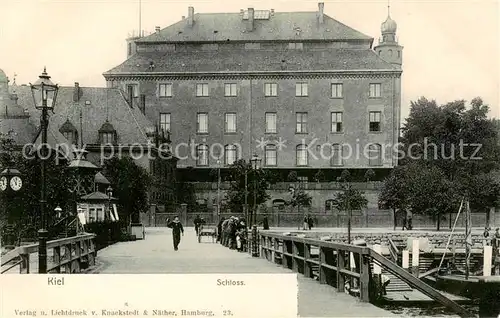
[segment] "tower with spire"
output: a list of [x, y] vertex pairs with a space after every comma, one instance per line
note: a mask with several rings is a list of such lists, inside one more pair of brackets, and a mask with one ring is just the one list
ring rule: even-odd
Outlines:
[[390, 63], [398, 68], [402, 68], [402, 53], [403, 47], [399, 45], [398, 40], [396, 36], [397, 27], [397, 23], [391, 18], [390, 13], [390, 7], [388, 4], [388, 14], [387, 18], [381, 25], [381, 29], [382, 37], [379, 41], [379, 43], [374, 49], [378, 55], [386, 61]]

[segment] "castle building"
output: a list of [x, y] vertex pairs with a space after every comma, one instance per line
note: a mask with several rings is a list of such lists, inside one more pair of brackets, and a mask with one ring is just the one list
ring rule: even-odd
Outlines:
[[[172, 146], [178, 158], [178, 174], [188, 173], [195, 176], [198, 182], [213, 182], [209, 172], [215, 168], [225, 168], [239, 158], [249, 160], [256, 153], [262, 160], [263, 168], [275, 170], [284, 180], [291, 171], [296, 171], [301, 180], [312, 181], [320, 170], [326, 181], [334, 181], [344, 168], [350, 170], [352, 175], [363, 176], [368, 169], [372, 169], [379, 180], [398, 163], [392, 147], [398, 142], [401, 100], [402, 51], [396, 36], [397, 24], [389, 15], [381, 27], [382, 37], [374, 48], [374, 38], [353, 29], [325, 14], [323, 3], [319, 3], [317, 12], [280, 12], [250, 8], [234, 13], [195, 13], [193, 7], [189, 7], [187, 17], [165, 28], [156, 27], [156, 32], [147, 36], [128, 38], [127, 43], [127, 59], [121, 64], [104, 73], [107, 86], [122, 90], [132, 108], [137, 107], [152, 122], [175, 135]], [[316, 203], [321, 206], [324, 198], [319, 198]]]

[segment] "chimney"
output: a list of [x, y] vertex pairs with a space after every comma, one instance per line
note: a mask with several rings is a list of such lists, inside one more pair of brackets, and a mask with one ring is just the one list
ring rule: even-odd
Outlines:
[[249, 32], [253, 31], [254, 27], [254, 8], [248, 8], [248, 17], [247, 26], [246, 30]]
[[318, 12], [319, 24], [323, 24], [324, 22], [324, 4], [325, 3], [322, 2], [318, 3], [318, 7], [319, 11]]
[[146, 96], [145, 94], [141, 94], [140, 99], [140, 109], [143, 114], [145, 114], [146, 102]]
[[76, 82], [75, 81], [74, 86], [73, 101], [76, 102], [78, 102], [80, 98], [80, 89], [79, 84], [80, 83]]
[[190, 7], [192, 6], [188, 7], [188, 26], [192, 27], [194, 23], [194, 7]]
[[156, 33], [159, 33], [160, 32], [160, 28], [161, 27], [157, 26], [155, 28]]
[[276, 9], [271, 9], [270, 11], [270, 15], [273, 16], [274, 16], [275, 10]]
[[185, 18], [184, 14], [182, 17], [182, 20], [186, 19]]

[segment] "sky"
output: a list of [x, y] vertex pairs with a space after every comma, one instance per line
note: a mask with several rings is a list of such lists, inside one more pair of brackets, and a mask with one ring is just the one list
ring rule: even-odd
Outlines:
[[[36, 80], [45, 66], [53, 81], [61, 85], [71, 86], [77, 81], [82, 86], [105, 86], [103, 73], [126, 60], [126, 38], [131, 32], [139, 30], [139, 0], [0, 0], [0, 66], [11, 80], [16, 76], [16, 84], [27, 84]], [[490, 117], [500, 118], [499, 77], [499, 38], [500, 32], [498, 0], [442, 0], [438, 1], [420, 0], [390, 0], [390, 15], [397, 22], [399, 43], [403, 46], [402, 104], [402, 118], [408, 115], [410, 102], [423, 96], [441, 103], [459, 99], [470, 100], [478, 95], [490, 106]], [[301, 11], [316, 11], [318, 7], [317, 1], [274, 0], [258, 1], [244, 0], [190, 1], [142, 0], [141, 11], [141, 29], [151, 32], [158, 26], [163, 28], [180, 20], [182, 16], [187, 16], [188, 6], [194, 6], [195, 13], [212, 12], [236, 12], [251, 7], [257, 10], [274, 9], [278, 12]], [[325, 14], [363, 33], [373, 37], [376, 43], [380, 35], [380, 24], [387, 18], [388, 0], [335, 0], [325, 2]]]

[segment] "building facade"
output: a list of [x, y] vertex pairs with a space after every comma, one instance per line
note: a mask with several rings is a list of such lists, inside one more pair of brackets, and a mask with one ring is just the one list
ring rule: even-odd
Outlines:
[[[54, 111], [50, 116], [47, 138], [48, 144], [54, 149], [59, 150], [59, 158], [63, 161], [73, 158], [73, 149], [83, 148], [88, 152], [87, 159], [98, 167], [102, 166], [104, 161], [114, 156], [132, 157], [135, 163], [155, 176], [150, 192], [150, 202], [158, 204], [169, 204], [175, 201], [175, 172], [176, 158], [166, 154], [159, 156], [158, 144], [165, 138], [158, 134], [157, 128], [139, 110], [132, 108], [119, 90], [115, 88], [97, 87], [83, 87], [76, 83], [73, 87], [63, 86], [59, 89]], [[0, 69], [0, 133], [9, 134], [20, 152], [26, 144], [36, 148], [41, 144], [40, 123], [41, 111], [35, 108], [30, 86], [13, 84], [9, 88], [7, 76]]]
[[345, 25], [325, 14], [323, 3], [319, 3], [317, 12], [279, 12], [249, 8], [236, 13], [194, 14], [194, 7], [189, 7], [187, 17], [148, 36], [128, 38], [126, 61], [103, 74], [109, 87], [120, 89], [131, 105], [135, 105], [151, 121], [174, 135], [173, 150], [179, 159], [178, 172], [195, 173], [198, 182], [212, 182], [209, 172], [215, 168], [225, 168], [239, 158], [249, 160], [254, 153], [261, 157], [263, 167], [278, 172], [285, 180], [290, 171], [296, 171], [301, 179], [312, 181], [320, 169], [326, 182], [334, 181], [344, 168], [361, 177], [370, 168], [380, 180], [396, 163], [394, 145], [398, 142], [401, 99], [402, 49], [396, 38], [397, 24], [388, 16], [381, 27], [382, 37], [374, 48], [374, 39]]

